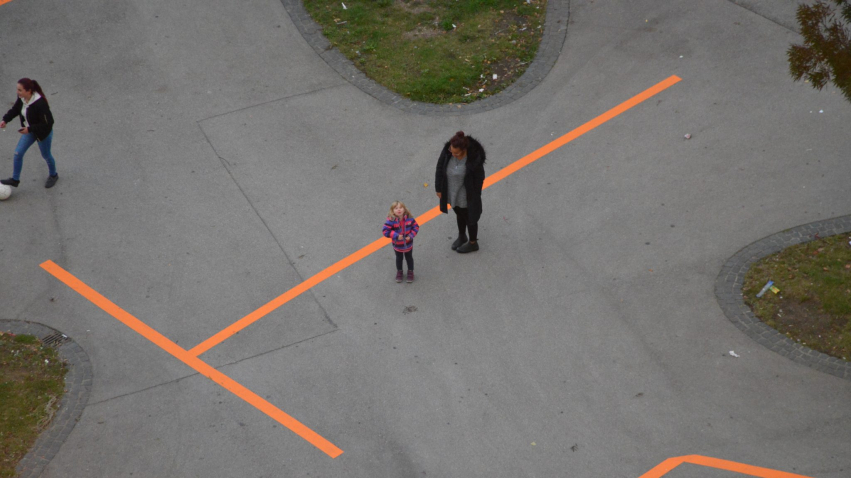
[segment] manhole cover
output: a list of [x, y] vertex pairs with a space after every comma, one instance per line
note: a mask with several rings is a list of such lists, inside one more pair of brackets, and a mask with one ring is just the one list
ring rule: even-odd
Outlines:
[[58, 347], [68, 341], [68, 337], [61, 333], [57, 332], [43, 338], [42, 340], [43, 344], [54, 347]]

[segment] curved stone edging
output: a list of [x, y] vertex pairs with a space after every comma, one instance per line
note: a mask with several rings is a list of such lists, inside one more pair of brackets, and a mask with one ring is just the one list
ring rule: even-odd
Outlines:
[[570, 9], [570, 0], [548, 0], [545, 24], [540, 44], [535, 58], [521, 77], [498, 94], [465, 105], [442, 105], [418, 102], [410, 100], [393, 92], [369, 78], [359, 70], [337, 49], [332, 46], [322, 33], [322, 28], [314, 22], [304, 8], [301, 0], [280, 0], [305, 40], [324, 61], [345, 79], [371, 96], [386, 104], [411, 113], [434, 116], [455, 116], [475, 114], [495, 109], [512, 102], [528, 93], [541, 83], [550, 71], [558, 58], [566, 38]]
[[767, 325], [757, 318], [743, 300], [742, 288], [745, 275], [752, 265], [761, 259], [788, 247], [814, 240], [816, 235], [826, 237], [851, 232], [851, 215], [797, 226], [764, 238], [749, 245], [730, 258], [722, 268], [715, 282], [715, 294], [720, 306], [727, 318], [746, 334], [760, 344], [775, 352], [803, 365], [846, 379], [851, 381], [851, 363], [832, 357], [799, 344]]
[[[65, 378], [65, 392], [56, 413], [48, 428], [41, 433], [32, 448], [17, 465], [16, 470], [20, 478], [34, 478], [40, 476], [47, 465], [57, 453], [81, 416], [90, 395], [92, 380], [92, 367], [87, 354], [77, 343], [63, 334], [63, 342], [56, 347], [59, 356], [69, 365]], [[62, 333], [47, 326], [33, 322], [0, 319], [0, 330], [18, 335], [23, 334], [33, 335], [43, 340], [49, 336]]]

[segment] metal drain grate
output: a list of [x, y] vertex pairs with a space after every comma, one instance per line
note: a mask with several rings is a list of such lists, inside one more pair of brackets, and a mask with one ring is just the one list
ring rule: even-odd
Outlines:
[[57, 332], [42, 338], [42, 344], [54, 347], [58, 347], [68, 341], [68, 337], [64, 334]]

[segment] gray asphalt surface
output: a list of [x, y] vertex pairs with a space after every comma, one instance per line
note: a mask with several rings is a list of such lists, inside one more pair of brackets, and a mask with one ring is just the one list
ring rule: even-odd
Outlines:
[[[788, 227], [847, 214], [851, 107], [832, 87], [820, 92], [788, 78], [785, 50], [794, 42], [794, 1], [575, 1], [562, 56], [541, 86], [519, 100], [486, 114], [451, 118], [405, 114], [367, 96], [333, 71], [308, 48], [278, 0], [138, 2], [15, 0], [0, 7], [0, 101], [12, 104], [16, 79], [31, 76], [45, 86], [56, 121], [53, 146], [61, 181], [45, 191], [46, 169], [35, 148], [25, 158], [21, 186], [0, 207], [0, 318], [38, 321], [63, 331], [83, 347], [93, 362], [94, 383], [89, 405], [43, 477], [420, 477], [638, 477], [668, 457], [697, 454], [820, 478], [851, 477], [851, 382], [798, 365], [754, 343], [725, 318], [713, 295], [713, 282], [726, 260], [746, 245]], [[415, 244], [417, 283], [395, 284], [392, 251], [384, 248], [303, 294], [200, 357], [345, 450], [335, 460], [123, 325], [42, 270], [39, 263], [52, 261], [187, 350], [375, 238], [391, 201], [402, 198], [417, 215], [437, 205], [431, 183], [439, 147], [459, 128], [483, 141], [490, 174], [672, 75], [684, 80], [485, 191], [479, 253], [461, 256], [449, 250], [455, 217], [442, 216], [424, 226]], [[17, 132], [0, 132], [0, 176], [9, 177]], [[684, 464], [669, 477], [739, 475]]]

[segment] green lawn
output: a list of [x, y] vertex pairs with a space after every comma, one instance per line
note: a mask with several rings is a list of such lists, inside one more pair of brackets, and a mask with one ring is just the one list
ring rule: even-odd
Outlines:
[[304, 0], [305, 7], [314, 20], [321, 25], [328, 40], [371, 78], [390, 89], [415, 101], [443, 104], [450, 103], [466, 103], [497, 93], [519, 78], [534, 58], [541, 38], [545, 18], [546, 0], [396, 0], [364, 0], [352, 1], [326, 0]]
[[28, 335], [16, 336], [0, 332], [0, 477], [14, 477], [16, 465], [34, 443], [39, 434], [49, 423], [57, 408], [64, 391], [64, 377], [67, 369], [53, 348], [43, 346], [36, 337]]
[[[847, 360], [851, 359], [851, 248], [848, 233], [821, 239], [791, 247], [763, 259], [752, 267], [746, 275], [743, 287], [745, 301], [762, 321], [801, 344], [835, 357]], [[762, 298], [755, 297], [768, 280], [773, 280], [779, 292], [768, 291]]]

